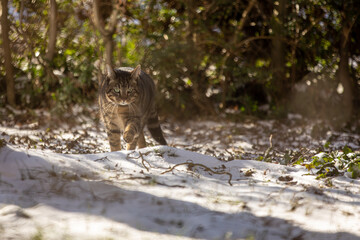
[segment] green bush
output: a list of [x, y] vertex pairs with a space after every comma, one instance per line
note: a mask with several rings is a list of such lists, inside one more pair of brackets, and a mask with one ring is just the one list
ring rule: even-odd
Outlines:
[[341, 175], [347, 172], [350, 172], [350, 177], [355, 179], [360, 177], [360, 152], [355, 152], [349, 147], [345, 146], [342, 151], [333, 151], [328, 153], [324, 152], [321, 152], [312, 157], [312, 162], [305, 165], [309, 170], [316, 169], [317, 178], [323, 178]]

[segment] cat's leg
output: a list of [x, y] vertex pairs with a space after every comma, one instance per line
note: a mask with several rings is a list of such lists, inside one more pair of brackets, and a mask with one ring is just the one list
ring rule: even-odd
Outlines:
[[121, 144], [120, 140], [121, 132], [119, 129], [107, 129], [107, 133], [110, 146], [111, 151], [117, 151], [121, 150]]
[[131, 150], [135, 149], [137, 144], [140, 131], [140, 120], [137, 118], [130, 118], [132, 119], [128, 119], [124, 132], [123, 137], [124, 140], [127, 144], [127, 150]]
[[137, 144], [139, 148], [145, 148], [146, 146], [146, 142], [145, 140], [143, 131], [141, 131], [141, 133], [139, 135], [138, 139]]
[[134, 150], [136, 147], [137, 144], [138, 148], [142, 148], [146, 147], [146, 142], [142, 131], [139, 135], [134, 138], [132, 142], [127, 143], [126, 149], [129, 150]]
[[134, 142], [128, 143], [126, 145], [126, 150], [135, 150], [137, 144], [138, 138], [136, 138], [132, 141]]
[[112, 121], [108, 121], [105, 121], [105, 125], [107, 134], [108, 135], [108, 139], [110, 146], [111, 151], [117, 151], [121, 150], [121, 140], [120, 142], [122, 132], [118, 126]]
[[123, 136], [124, 141], [127, 143], [131, 143], [133, 142], [136, 137], [137, 139], [138, 134], [137, 129], [134, 125], [135, 124], [130, 124], [126, 126]]

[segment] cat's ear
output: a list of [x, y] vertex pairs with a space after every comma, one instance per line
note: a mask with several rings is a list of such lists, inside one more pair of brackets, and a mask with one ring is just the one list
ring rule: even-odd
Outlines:
[[115, 80], [116, 76], [115, 77], [115, 72], [112, 67], [108, 64], [106, 64], [106, 69], [107, 75], [111, 80]]
[[137, 80], [139, 78], [141, 71], [141, 67], [142, 66], [138, 65], [137, 66], [131, 73], [131, 78], [135, 80]]

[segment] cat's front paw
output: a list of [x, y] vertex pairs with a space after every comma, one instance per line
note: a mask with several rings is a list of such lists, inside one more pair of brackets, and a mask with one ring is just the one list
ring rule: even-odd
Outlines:
[[134, 139], [135, 135], [134, 131], [128, 130], [130, 131], [125, 131], [123, 135], [123, 138], [126, 143], [132, 143]]

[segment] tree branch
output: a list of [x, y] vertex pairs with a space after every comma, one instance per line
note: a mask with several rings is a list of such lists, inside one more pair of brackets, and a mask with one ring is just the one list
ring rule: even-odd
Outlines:
[[99, 0], [94, 0], [93, 3], [93, 11], [94, 23], [96, 27], [103, 36], [106, 36], [110, 34], [106, 31], [104, 22], [102, 18], [100, 13], [100, 9], [101, 1]]
[[57, 7], [56, 0], [50, 0], [49, 22], [49, 37], [48, 41], [47, 52], [45, 58], [48, 62], [52, 61], [56, 50], [56, 46], [57, 28]]
[[191, 162], [186, 162], [182, 163], [176, 164], [174, 166], [163, 172], [160, 174], [162, 175], [166, 173], [171, 172], [177, 167], [179, 166], [186, 165], [188, 166], [188, 170], [192, 171], [192, 169], [196, 166], [204, 168], [204, 170], [214, 174], [218, 174], [221, 175], [225, 174], [229, 176], [228, 182], [231, 187], [232, 185], [231, 181], [232, 179], [232, 175], [230, 172], [224, 171], [215, 171], [208, 167], [202, 164], [195, 163]]
[[116, 5], [113, 10], [110, 17], [110, 20], [106, 29], [106, 26], [100, 12], [101, 7], [101, 0], [94, 0], [93, 5], [93, 14], [94, 24], [99, 31], [104, 37], [108, 37], [110, 35], [114, 34], [114, 33], [116, 29], [117, 20], [117, 16], [119, 11], [119, 7]]
[[241, 18], [239, 23], [237, 27], [237, 33], [238, 33], [243, 29], [245, 22], [247, 19], [247, 17], [249, 13], [255, 4], [256, 2], [256, 0], [251, 0], [248, 5], [246, 9], [244, 10], [242, 14], [242, 18]]

